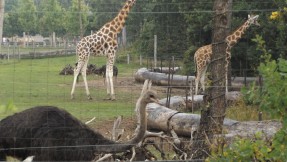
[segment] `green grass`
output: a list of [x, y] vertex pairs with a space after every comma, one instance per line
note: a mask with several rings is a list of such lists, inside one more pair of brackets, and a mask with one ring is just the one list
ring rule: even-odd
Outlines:
[[[70, 93], [72, 85], [73, 76], [68, 76], [58, 75], [65, 65], [69, 64], [73, 65], [76, 61], [76, 55], [72, 56], [40, 59], [29, 59], [4, 61], [0, 62], [0, 105], [4, 105], [10, 101], [12, 101], [17, 108], [17, 112], [34, 106], [43, 105], [51, 105], [60, 107], [66, 109], [78, 118], [85, 120], [95, 117], [101, 119], [106, 119], [121, 115], [125, 116], [134, 114], [133, 113], [135, 102], [139, 94], [134, 94], [132, 86], [127, 90], [121, 91], [120, 87], [116, 89], [117, 99], [116, 101], [106, 101], [102, 100], [106, 97], [106, 86], [93, 86], [89, 85], [89, 87], [93, 100], [88, 100], [86, 96], [84, 87], [76, 87], [74, 100], [70, 100]], [[124, 64], [115, 64], [119, 69], [119, 77], [132, 77], [134, 72], [138, 69], [138, 64], [132, 64], [128, 65]], [[106, 57], [91, 57], [89, 62], [97, 65], [98, 66], [104, 65], [106, 61]], [[103, 78], [99, 76], [98, 77], [94, 76], [88, 76], [88, 81], [98, 79], [103, 80]], [[0, 115], [0, 119], [4, 117]], [[80, 77], [80, 83], [82, 80]]]

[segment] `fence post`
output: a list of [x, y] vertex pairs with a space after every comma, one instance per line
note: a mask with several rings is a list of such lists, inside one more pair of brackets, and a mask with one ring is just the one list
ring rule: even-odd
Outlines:
[[187, 74], [186, 81], [186, 87], [185, 91], [186, 95], [186, 109], [187, 111], [188, 103], [188, 95], [189, 97], [188, 93], [188, 89], [192, 86], [189, 86], [189, 78], [188, 80], [189, 76]]
[[258, 116], [258, 120], [261, 121], [262, 121], [263, 118], [262, 117], [263, 113], [261, 112], [259, 112]]
[[130, 56], [131, 55], [127, 54], [127, 64], [130, 64]]
[[161, 62], [161, 66], [160, 64], [161, 68], [160, 71], [162, 74], [162, 66], [163, 68], [162, 61], [162, 57], [160, 60]]
[[20, 51], [19, 45], [17, 49], [18, 49], [18, 60], [22, 59], [21, 58]]
[[247, 84], [247, 80], [246, 82], [247, 73], [247, 69], [244, 69], [244, 84], [246, 88]]
[[7, 59], [10, 52], [10, 43], [8, 46]]
[[154, 66], [156, 69], [157, 65], [157, 35], [154, 35]]
[[262, 77], [263, 76], [259, 75], [259, 84], [260, 92], [260, 96], [262, 93], [262, 87], [263, 85], [262, 81]]

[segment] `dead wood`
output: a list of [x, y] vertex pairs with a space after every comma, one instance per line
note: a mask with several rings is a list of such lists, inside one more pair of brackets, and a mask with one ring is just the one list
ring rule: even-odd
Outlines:
[[[151, 80], [153, 84], [158, 85], [162, 85], [167, 86], [168, 84], [168, 78], [169, 78], [167, 74], [155, 72], [151, 72], [149, 71], [145, 68], [141, 68], [136, 72], [134, 76], [136, 81], [142, 83], [147, 79]], [[177, 75], [173, 75], [173, 79], [172, 86], [185, 87], [190, 85], [188, 84], [186, 84], [187, 76]], [[189, 80], [190, 83], [194, 78], [194, 76], [189, 76], [188, 80]]]
[[[169, 80], [168, 74], [156, 72], [152, 72], [145, 68], [140, 68], [142, 69], [138, 69], [134, 76], [135, 77], [135, 81], [142, 83], [147, 79], [149, 79], [151, 80], [153, 84], [158, 85], [167, 86], [168, 84], [168, 78]], [[232, 88], [237, 90], [238, 89], [244, 87], [242, 86], [247, 86], [254, 82], [257, 84], [259, 84], [259, 78], [257, 77], [233, 77], [232, 79], [231, 77], [232, 87]], [[188, 76], [188, 84], [187, 82], [186, 84], [187, 76], [179, 75], [173, 75], [173, 80], [171, 85], [175, 87], [183, 87], [190, 86], [191, 81], [195, 79], [195, 77], [193, 76]]]
[[[203, 107], [203, 95], [194, 95], [192, 96], [188, 96], [187, 98], [184, 96], [172, 96], [170, 99], [170, 103], [169, 108], [180, 112], [193, 112], [201, 109], [199, 108], [202, 107]], [[242, 95], [241, 92], [235, 91], [231, 91], [233, 92], [227, 92], [226, 94], [226, 98], [228, 105], [230, 105], [241, 99]], [[166, 98], [160, 100], [160, 104], [166, 106]]]
[[67, 65], [60, 71], [59, 75], [73, 75], [74, 71], [74, 67], [73, 67], [69, 64]]
[[178, 72], [180, 69], [180, 67], [168, 68], [170, 67], [157, 67], [150, 70], [153, 72], [165, 73], [169, 74], [167, 73], [173, 73], [173, 74]]
[[[158, 104], [153, 103], [147, 105], [147, 111], [148, 115], [147, 118], [148, 130], [157, 130], [161, 131], [168, 132], [173, 129], [177, 135], [182, 136], [190, 137], [192, 131], [196, 130], [199, 124], [200, 120], [200, 115], [196, 114], [184, 113], [174, 110], [165, 107]], [[225, 119], [223, 123], [227, 138], [233, 138], [237, 136], [244, 137], [254, 137], [256, 132], [261, 132], [267, 136], [265, 137], [272, 137], [281, 127], [281, 123], [277, 121], [247, 121], [241, 122], [230, 119]]]

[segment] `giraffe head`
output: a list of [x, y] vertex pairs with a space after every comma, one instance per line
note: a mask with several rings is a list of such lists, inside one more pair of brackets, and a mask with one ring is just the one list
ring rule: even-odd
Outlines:
[[132, 6], [133, 5], [135, 4], [136, 0], [128, 0], [128, 4]]
[[260, 15], [248, 15], [248, 18], [247, 23], [249, 26], [255, 24], [253, 25], [259, 26], [260, 26], [260, 25], [257, 20], [258, 20], [259, 16]]
[[131, 10], [129, 9], [135, 4], [136, 0], [127, 0], [124, 8], [127, 10]]

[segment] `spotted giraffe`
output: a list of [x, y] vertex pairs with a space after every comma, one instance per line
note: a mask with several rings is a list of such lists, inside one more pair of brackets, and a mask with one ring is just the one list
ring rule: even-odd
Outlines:
[[[197, 71], [197, 75], [195, 79], [195, 94], [199, 93], [198, 92], [198, 86], [200, 80], [203, 92], [205, 89], [205, 77], [207, 68], [211, 60], [212, 50], [212, 45], [210, 44], [205, 46], [201, 47], [195, 52], [194, 59], [196, 66]], [[238, 41], [243, 35], [248, 28], [252, 25], [260, 26], [260, 25], [257, 20], [259, 16], [260, 15], [248, 15], [248, 19], [236, 30], [233, 33], [226, 37], [225, 42], [227, 43], [226, 54], [225, 74], [226, 88], [226, 92], [228, 92], [228, 67], [230, 62], [231, 56], [231, 49]]]
[[89, 90], [86, 77], [86, 70], [90, 55], [101, 56], [106, 56], [107, 58], [106, 67], [107, 65], [106, 72], [106, 82], [108, 98], [107, 99], [111, 100], [115, 100], [115, 95], [113, 81], [113, 66], [115, 61], [117, 46], [118, 48], [117, 38], [117, 34], [121, 32], [124, 26], [127, 17], [133, 5], [135, 4], [136, 0], [127, 0], [122, 8], [119, 12], [117, 16], [111, 21], [107, 23], [102, 27], [95, 33], [91, 35], [85, 37], [81, 39], [77, 45], [77, 51], [78, 59], [76, 68], [74, 70], [74, 77], [73, 84], [71, 92], [71, 98], [74, 99], [74, 94], [77, 78], [80, 72], [81, 72], [85, 86], [86, 92], [88, 99], [92, 99]]

